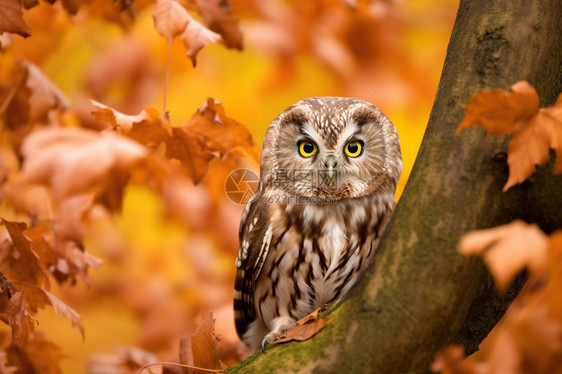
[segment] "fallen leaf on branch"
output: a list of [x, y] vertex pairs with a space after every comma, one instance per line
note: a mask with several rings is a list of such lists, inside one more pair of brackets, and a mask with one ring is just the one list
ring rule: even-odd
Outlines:
[[553, 172], [562, 174], [562, 95], [554, 106], [539, 109], [539, 97], [534, 88], [523, 80], [511, 86], [511, 91], [497, 90], [483, 90], [472, 97], [465, 106], [465, 117], [457, 129], [456, 134], [469, 127], [484, 126], [490, 135], [513, 134], [508, 146], [509, 178], [504, 187], [504, 191], [515, 185], [524, 181], [534, 173], [537, 165], [541, 166], [547, 164], [550, 159], [549, 148], [556, 150], [557, 157]]
[[318, 318], [318, 313], [326, 308], [324, 304], [310, 314], [297, 321], [296, 325], [291, 328], [275, 340], [273, 343], [281, 343], [294, 340], [297, 341], [301, 341], [308, 340], [319, 332], [326, 324], [329, 320], [329, 318]]
[[473, 231], [463, 236], [458, 245], [458, 251], [464, 255], [473, 255], [478, 254], [483, 256], [484, 261], [490, 270], [497, 286], [501, 290], [505, 290], [517, 273], [526, 267], [535, 272], [541, 270], [544, 266], [546, 261], [548, 245], [548, 237], [534, 224], [530, 225], [518, 220], [508, 224], [489, 229]]

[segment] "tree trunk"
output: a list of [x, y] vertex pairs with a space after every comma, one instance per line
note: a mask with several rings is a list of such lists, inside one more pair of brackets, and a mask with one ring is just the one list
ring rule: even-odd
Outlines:
[[424, 138], [408, 183], [378, 249], [373, 262], [362, 279], [343, 302], [327, 311], [331, 320], [324, 329], [309, 341], [274, 345], [229, 369], [229, 373], [307, 372], [374, 373], [426, 373], [437, 352], [450, 343], [461, 342], [472, 352], [498, 320], [514, 293], [497, 297], [486, 269], [478, 258], [466, 258], [456, 253], [456, 245], [461, 235], [471, 230], [499, 225], [518, 218], [537, 223], [547, 232], [562, 226], [562, 177], [552, 175], [549, 167], [539, 168], [531, 179], [502, 193], [508, 174], [506, 161], [507, 137], [486, 137], [484, 129], [470, 129], [454, 137], [455, 131], [463, 116], [463, 106], [472, 95], [481, 89], [507, 88], [518, 80], [527, 80], [538, 90], [543, 105], [552, 104], [562, 89], [562, 3], [558, 0], [461, 0], [435, 101]]

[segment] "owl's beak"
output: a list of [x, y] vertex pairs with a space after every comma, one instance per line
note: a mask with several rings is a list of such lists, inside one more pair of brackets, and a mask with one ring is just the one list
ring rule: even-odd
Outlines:
[[329, 187], [333, 187], [335, 183], [336, 177], [336, 170], [334, 169], [327, 169], [325, 173], [326, 177], [325, 182], [328, 186]]
[[326, 168], [324, 171], [324, 177], [323, 182], [329, 187], [334, 187], [337, 181], [336, 177], [337, 175], [337, 161], [335, 157], [331, 155], [325, 158], [324, 165]]

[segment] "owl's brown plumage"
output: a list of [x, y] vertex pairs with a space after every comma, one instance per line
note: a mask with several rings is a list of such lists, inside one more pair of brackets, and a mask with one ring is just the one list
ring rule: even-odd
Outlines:
[[351, 98], [315, 97], [300, 101], [282, 112], [270, 125], [265, 136], [261, 159], [261, 176], [259, 188], [246, 207], [240, 225], [240, 247], [236, 262], [237, 269], [234, 298], [235, 319], [237, 332], [246, 344], [254, 349], [271, 341], [319, 306], [339, 299], [351, 288], [371, 259], [383, 229], [395, 206], [394, 193], [402, 168], [399, 140], [394, 126], [380, 110], [368, 102]]

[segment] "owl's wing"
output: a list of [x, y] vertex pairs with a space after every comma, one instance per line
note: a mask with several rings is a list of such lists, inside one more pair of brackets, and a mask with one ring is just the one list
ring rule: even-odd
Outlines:
[[241, 220], [239, 236], [239, 250], [236, 261], [237, 270], [235, 283], [234, 302], [235, 323], [237, 333], [241, 339], [248, 328], [248, 325], [255, 320], [256, 316], [254, 305], [255, 282], [257, 279], [265, 261], [271, 242], [272, 230], [270, 227], [269, 207], [265, 196], [261, 192], [257, 192], [247, 205]]

